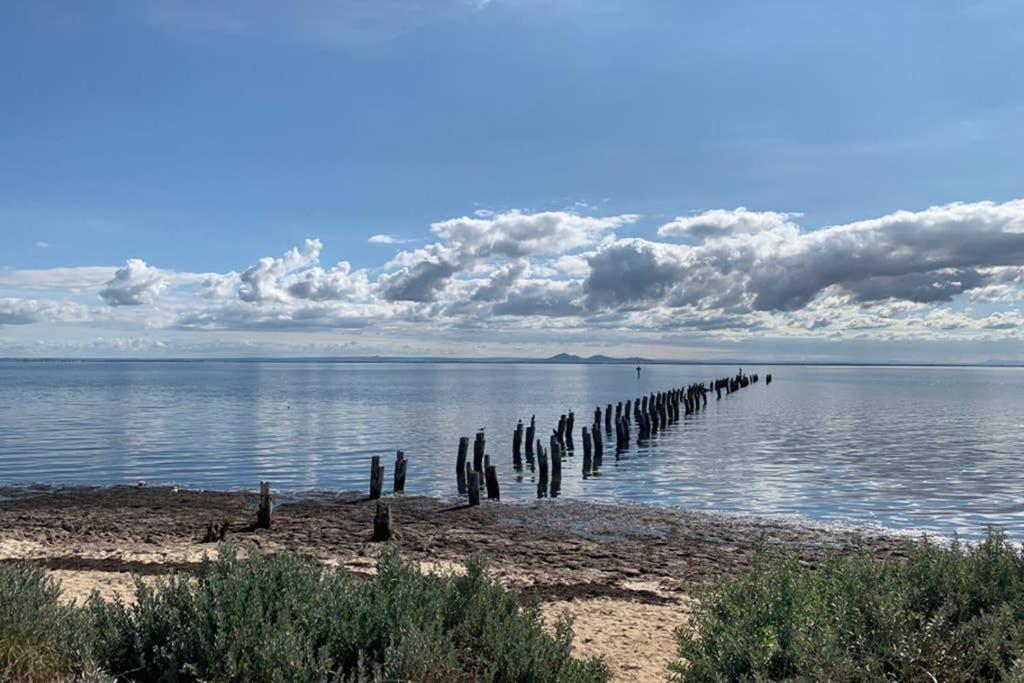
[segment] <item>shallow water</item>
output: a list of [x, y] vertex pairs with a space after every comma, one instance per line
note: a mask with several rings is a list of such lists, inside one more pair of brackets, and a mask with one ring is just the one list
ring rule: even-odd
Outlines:
[[[389, 483], [394, 451], [403, 448], [409, 458], [407, 493], [454, 495], [454, 465], [458, 437], [486, 427], [488, 452], [499, 467], [503, 498], [535, 498], [536, 485], [529, 469], [518, 482], [510, 458], [515, 420], [536, 414], [539, 435], [546, 441], [560, 414], [575, 409], [577, 449], [580, 428], [591, 421], [595, 406], [733, 373], [736, 368], [717, 366], [648, 366], [638, 381], [631, 367], [622, 365], [382, 364], [239, 362], [28, 362], [0, 361], [0, 483], [173, 483], [205, 488], [252, 488], [263, 478], [283, 490], [365, 488], [371, 455], [382, 454]], [[813, 519], [978, 536], [989, 523], [1005, 528], [1013, 538], [1024, 539], [1024, 369], [757, 366], [744, 370], [775, 375], [771, 386], [761, 382], [717, 402], [712, 394], [706, 410], [668, 428], [649, 444], [615, 457], [608, 447], [599, 473], [583, 477], [580, 453], [564, 460], [561, 496], [570, 498], [639, 501], [718, 511], [797, 515]]]

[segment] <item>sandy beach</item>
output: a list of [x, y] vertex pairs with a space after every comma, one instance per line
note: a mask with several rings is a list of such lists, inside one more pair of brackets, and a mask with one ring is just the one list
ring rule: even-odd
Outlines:
[[[881, 533], [799, 523], [793, 520], [701, 513], [634, 505], [613, 505], [554, 499], [532, 504], [493, 503], [467, 509], [457, 500], [398, 496], [390, 501], [402, 554], [430, 571], [458, 571], [473, 553], [483, 553], [500, 580], [525, 598], [536, 594], [551, 620], [565, 609], [575, 615], [577, 653], [604, 656], [619, 681], [661, 680], [675, 652], [674, 630], [686, 622], [701, 587], [750, 565], [757, 554], [794, 554], [811, 567], [827, 552], [851, 553], [862, 547], [879, 554], [903, 555], [910, 540]], [[216, 557], [218, 544], [202, 542], [208, 523], [229, 523], [230, 537], [242, 552], [294, 552], [362, 575], [372, 573], [382, 545], [370, 541], [375, 503], [358, 494], [317, 493], [276, 497], [273, 528], [253, 530], [256, 496], [246, 492], [202, 492], [156, 487], [116, 487], [112, 488], [12, 489], [0, 491], [0, 562], [31, 560], [41, 563], [60, 580], [66, 600], [81, 601], [97, 590], [104, 598], [130, 597], [133, 581], [192, 569], [205, 556]]]

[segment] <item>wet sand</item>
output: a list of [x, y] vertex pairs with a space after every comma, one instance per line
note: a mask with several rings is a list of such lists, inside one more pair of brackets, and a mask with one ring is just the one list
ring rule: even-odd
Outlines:
[[[783, 519], [701, 513], [634, 505], [615, 505], [551, 499], [531, 504], [494, 503], [466, 509], [460, 501], [410, 496], [389, 499], [403, 556], [416, 561], [426, 570], [457, 571], [473, 553], [484, 553], [496, 575], [513, 590], [540, 598], [550, 619], [566, 608], [576, 616], [576, 649], [580, 654], [604, 656], [619, 680], [660, 680], [675, 651], [674, 629], [687, 621], [697, 590], [750, 565], [757, 553], [797, 556], [811, 567], [827, 552], [850, 553], [862, 548], [877, 554], [903, 555], [910, 540], [876, 532], [805, 524]], [[370, 541], [375, 504], [359, 494], [320, 493], [276, 498], [273, 529], [253, 530], [257, 497], [247, 492], [203, 492], [151, 487], [116, 487], [45, 490], [0, 489], [0, 562], [33, 559], [55, 573], [68, 600], [83, 600], [95, 589], [105, 598], [131, 596], [133, 576], [148, 577], [193, 569], [205, 554], [215, 558], [218, 545], [201, 542], [209, 522], [227, 522], [240, 552], [294, 552], [359, 573], [373, 573], [381, 545]]]

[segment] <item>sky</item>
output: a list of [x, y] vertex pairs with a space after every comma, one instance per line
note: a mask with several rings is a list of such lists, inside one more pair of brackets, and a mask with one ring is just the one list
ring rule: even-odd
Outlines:
[[245, 1], [5, 0], [0, 12], [0, 357], [447, 356], [544, 356], [560, 352], [689, 360], [952, 362], [1024, 361], [1024, 6], [1017, 0], [717, 0], [375, 0]]

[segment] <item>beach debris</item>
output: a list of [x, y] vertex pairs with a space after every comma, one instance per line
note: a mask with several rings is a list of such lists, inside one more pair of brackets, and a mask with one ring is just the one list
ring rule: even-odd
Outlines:
[[217, 523], [210, 521], [208, 524], [203, 538], [201, 543], [213, 543], [223, 541], [226, 537], [229, 530], [229, 522], [225, 519], [223, 522]]

